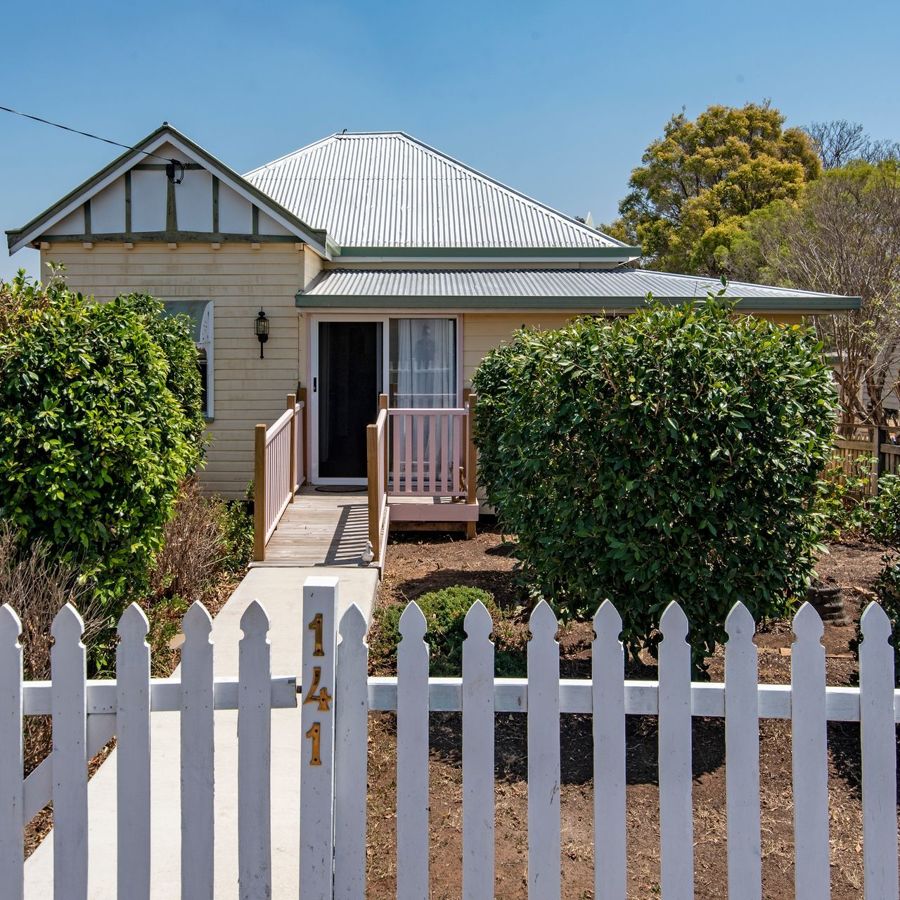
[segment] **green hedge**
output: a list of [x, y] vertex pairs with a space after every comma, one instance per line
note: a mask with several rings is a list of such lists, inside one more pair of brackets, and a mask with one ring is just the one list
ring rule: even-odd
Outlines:
[[580, 616], [590, 615], [605, 597], [612, 598], [623, 617], [623, 639], [632, 651], [655, 646], [660, 615], [671, 599], [681, 602], [691, 622], [690, 640], [698, 663], [724, 636], [724, 620], [732, 604], [741, 598], [757, 617], [782, 614], [807, 584], [822, 520], [814, 505], [818, 475], [830, 457], [834, 416], [831, 377], [811, 330], [734, 314], [733, 306], [711, 296], [704, 302], [677, 307], [652, 306], [627, 318], [582, 318], [555, 332], [518, 331], [510, 343], [489, 353], [472, 381], [478, 396], [476, 442], [480, 453], [479, 478], [505, 530], [518, 536], [518, 552], [534, 588], [560, 612]]
[[145, 296], [125, 296], [102, 305], [66, 289], [59, 278], [42, 287], [20, 276], [10, 284], [0, 283], [0, 517], [14, 523], [24, 541], [45, 540], [95, 582], [100, 595], [114, 608], [121, 599], [145, 586], [149, 566], [171, 512], [180, 483], [200, 465], [203, 423], [195, 348], [186, 319], [164, 317], [162, 304]]

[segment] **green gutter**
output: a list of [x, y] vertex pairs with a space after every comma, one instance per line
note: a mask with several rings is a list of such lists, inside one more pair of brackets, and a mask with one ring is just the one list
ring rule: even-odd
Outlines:
[[580, 258], [603, 259], [623, 259], [640, 257], [641, 248], [624, 246], [604, 247], [524, 247], [520, 248], [504, 247], [364, 247], [354, 246], [340, 248], [340, 259], [436, 259], [470, 258], [487, 259], [561, 259]]
[[[526, 310], [595, 311], [635, 309], [647, 305], [647, 297], [626, 297], [452, 296], [368, 296], [309, 294], [299, 291], [295, 298], [296, 306], [301, 309], [317, 308], [332, 309], [360, 309], [382, 311], [401, 309], [479, 310]], [[828, 296], [819, 298], [803, 298], [774, 295], [770, 297], [738, 298], [725, 298], [735, 300], [740, 309], [752, 312], [794, 312], [811, 314], [860, 309], [861, 298]], [[694, 297], [654, 297], [654, 301], [667, 306], [672, 306], [703, 299]]]

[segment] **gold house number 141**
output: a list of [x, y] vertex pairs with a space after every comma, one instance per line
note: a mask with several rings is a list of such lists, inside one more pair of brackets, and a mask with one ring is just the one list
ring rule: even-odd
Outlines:
[[[317, 702], [319, 711], [330, 712], [330, 703], [331, 697], [326, 687], [320, 687], [321, 667], [316, 665], [313, 669], [313, 679], [303, 703]], [[321, 766], [321, 725], [316, 721], [304, 735], [311, 741], [311, 747], [310, 766]], [[314, 632], [314, 642], [313, 657], [324, 657], [323, 634], [323, 615], [319, 612], [313, 618], [307, 627]]]

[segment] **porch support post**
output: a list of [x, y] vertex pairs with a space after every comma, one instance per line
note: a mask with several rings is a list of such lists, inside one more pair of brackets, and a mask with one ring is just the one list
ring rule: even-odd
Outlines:
[[302, 464], [297, 474], [298, 478], [298, 486], [308, 481], [307, 475], [309, 455], [310, 451], [308, 441], [308, 421], [307, 398], [307, 388], [299, 386], [297, 396], [298, 402], [303, 404], [300, 414], [301, 433], [299, 434]]
[[[466, 488], [467, 492], [466, 501], [469, 505], [477, 502], [477, 487], [476, 476], [477, 458], [474, 440], [474, 426], [475, 422], [474, 415], [477, 396], [473, 393], [469, 393], [467, 400], [466, 435], [467, 439], [466, 454]], [[468, 540], [476, 537], [476, 521], [469, 521], [466, 525], [466, 534]]]
[[[385, 421], [384, 450], [384, 458], [383, 462], [384, 470], [384, 487], [386, 492], [388, 491], [389, 463], [390, 431], [390, 416], [388, 415]], [[378, 399], [378, 407], [379, 411], [388, 409], [388, 394], [381, 393]]]
[[378, 466], [379, 467], [377, 434], [378, 428], [377, 424], [369, 424], [366, 429], [367, 447], [367, 483], [368, 505], [368, 532], [374, 561], [380, 560], [380, 518], [381, 498], [379, 492]]
[[264, 561], [265, 557], [266, 532], [266, 516], [265, 512], [267, 491], [266, 480], [266, 435], [267, 427], [263, 424], [257, 424], [255, 430], [254, 498], [254, 546], [253, 557], [255, 561]]
[[296, 396], [293, 392], [286, 396], [286, 409], [291, 412], [290, 425], [289, 473], [289, 485], [290, 497], [289, 502], [293, 504], [297, 487], [297, 431]]

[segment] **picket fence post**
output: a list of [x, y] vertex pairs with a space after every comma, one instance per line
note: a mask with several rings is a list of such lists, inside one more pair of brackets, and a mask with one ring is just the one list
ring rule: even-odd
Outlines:
[[822, 620], [810, 603], [805, 602], [794, 616], [793, 629], [795, 637], [791, 655], [792, 750], [795, 863], [795, 891], [797, 900], [826, 900], [830, 895], [828, 786], [827, 781], [827, 734], [825, 664], [825, 651], [821, 641], [824, 631]]
[[611, 602], [606, 599], [595, 614], [593, 622], [595, 638], [592, 644], [592, 720], [593, 733], [595, 892], [596, 900], [626, 900], [626, 755], [624, 677], [624, 648], [619, 638], [622, 628], [621, 617]]
[[494, 837], [495, 833], [494, 772], [494, 644], [489, 640], [493, 625], [490, 614], [482, 602], [478, 599], [469, 609], [464, 620], [466, 637], [463, 643], [462, 666], [462, 687], [463, 849], [462, 893], [465, 900], [494, 896]]
[[859, 650], [860, 674], [860, 723], [862, 778], [864, 880], [865, 900], [896, 900], [898, 893], [896, 790], [897, 786], [894, 699], [894, 649], [888, 642], [892, 632], [891, 623], [883, 608], [871, 602], [861, 617], [862, 640]]
[[300, 894], [303, 900], [332, 900], [334, 889], [334, 781], [336, 615], [339, 599], [337, 577], [314, 577], [306, 578], [303, 588], [302, 611], [302, 693], [301, 716], [302, 742], [300, 776]]
[[725, 649], [725, 710], [728, 885], [729, 898], [736, 900], [758, 900], [761, 896], [761, 847], [759, 781], [758, 677], [757, 649], [753, 642], [755, 623], [746, 606], [738, 601], [726, 617], [725, 627], [728, 637]]
[[142, 609], [133, 602], [121, 616], [118, 627], [119, 642], [116, 652], [117, 720], [117, 897], [121, 900], [150, 900], [150, 853], [151, 788], [150, 781], [150, 649], [146, 639], [150, 624]]
[[527, 733], [528, 755], [527, 771], [528, 847], [528, 895], [531, 900], [559, 900], [561, 889], [560, 740], [559, 685], [559, 645], [556, 639], [558, 623], [548, 603], [542, 599], [531, 614], [529, 625], [531, 636], [527, 646], [528, 699], [527, 704]]
[[180, 736], [181, 758], [181, 884], [183, 900], [213, 900], [214, 892], [214, 691], [213, 646], [211, 641], [212, 619], [202, 603], [195, 601], [184, 616], [182, 625], [185, 638], [181, 654], [181, 721]]
[[659, 646], [659, 709], [658, 713], [659, 743], [658, 759], [659, 793], [661, 894], [667, 900], [688, 900], [694, 896], [693, 875], [692, 743], [691, 678], [691, 650], [686, 640], [689, 624], [678, 602], [671, 601], [661, 616], [660, 628], [663, 638]]
[[412, 601], [403, 611], [399, 624], [401, 639], [397, 653], [397, 827], [397, 900], [420, 900], [429, 896], [429, 776], [428, 759], [429, 737], [429, 688], [428, 684], [429, 650], [424, 640], [427, 625], [425, 617], [418, 605]]
[[239, 645], [238, 752], [238, 846], [239, 892], [240, 900], [270, 900], [272, 895], [271, 872], [271, 787], [270, 776], [271, 754], [271, 672], [270, 668], [269, 619], [259, 601], [253, 600], [242, 615], [240, 625], [243, 635]]
[[53, 731], [52, 742], [52, 797], [54, 813], [53, 841], [54, 897], [58, 900], [87, 900], [88, 868], [88, 814], [86, 736], [86, 653], [81, 638], [84, 630], [83, 621], [73, 605], [68, 602], [56, 615], [50, 629], [54, 642], [51, 649], [52, 697], [51, 704]]
[[23, 651], [19, 639], [21, 632], [21, 622], [11, 606], [4, 604], [0, 609], [0, 871], [9, 900], [22, 900], [24, 892], [23, 870], [23, 756], [22, 699]]
[[342, 617], [339, 628], [340, 640], [337, 650], [337, 669], [335, 675], [334, 829], [335, 839], [334, 896], [340, 900], [359, 900], [365, 896], [367, 771], [368, 735], [368, 648], [365, 642], [367, 622], [359, 607], [353, 604]]

